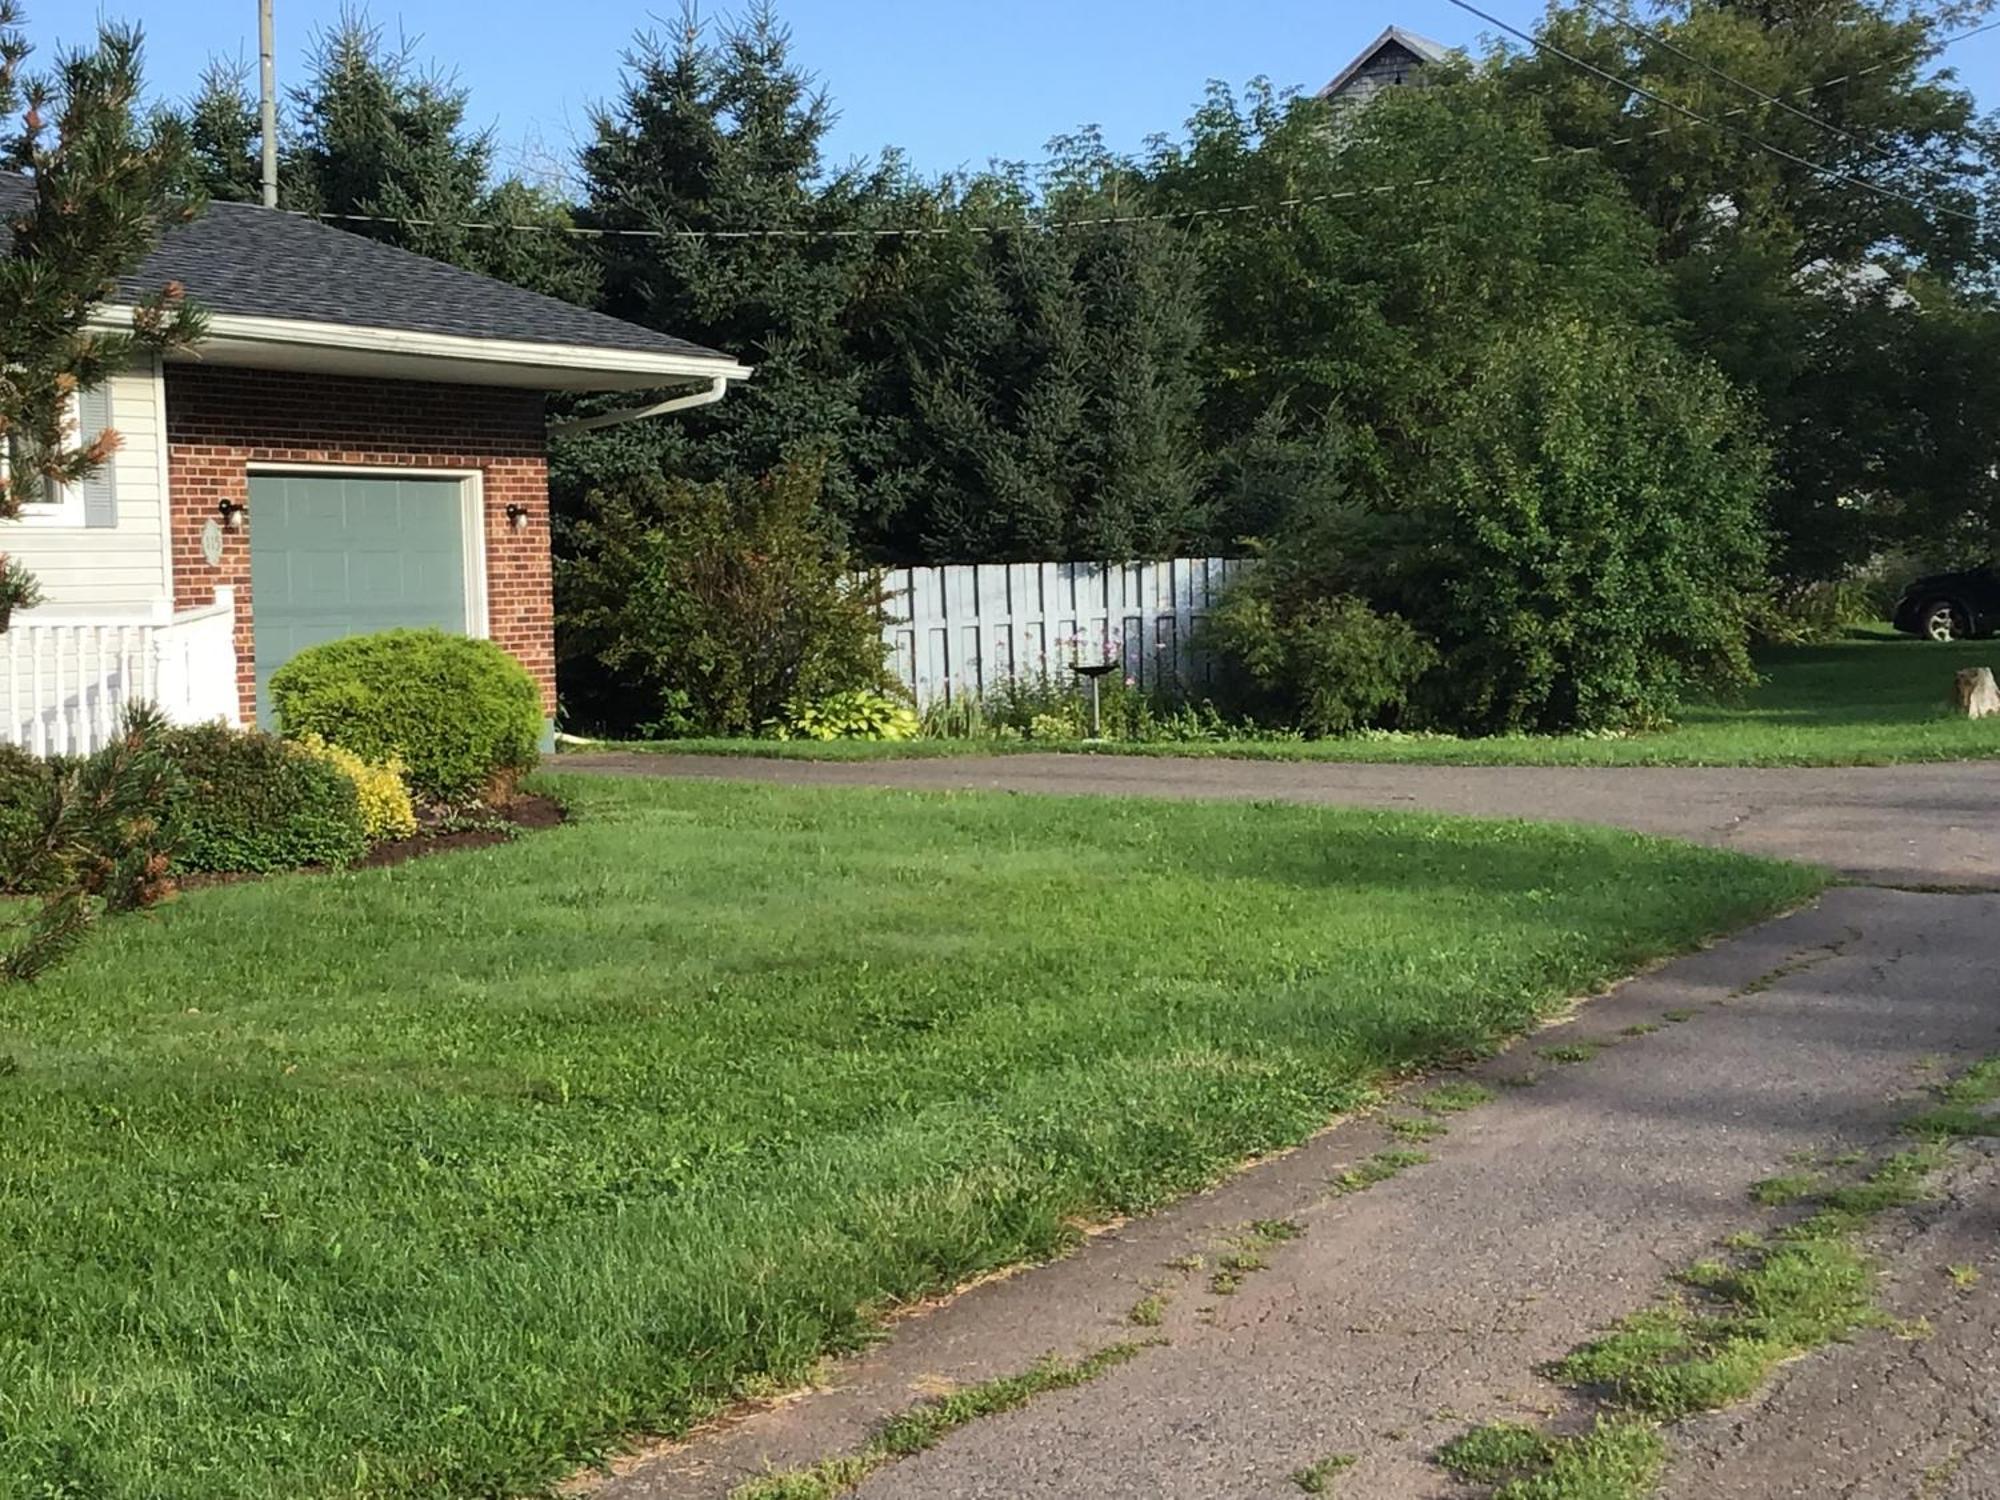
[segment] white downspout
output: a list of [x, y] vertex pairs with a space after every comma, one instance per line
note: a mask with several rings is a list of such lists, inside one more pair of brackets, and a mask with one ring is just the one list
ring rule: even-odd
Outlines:
[[671, 398], [645, 407], [621, 409], [549, 425], [547, 431], [553, 437], [598, 429], [699, 407], [720, 401], [726, 393], [729, 377], [718, 375], [709, 378], [706, 387], [691, 394]]

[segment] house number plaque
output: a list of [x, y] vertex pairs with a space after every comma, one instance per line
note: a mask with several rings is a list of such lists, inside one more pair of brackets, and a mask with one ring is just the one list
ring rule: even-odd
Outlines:
[[201, 535], [201, 549], [204, 559], [211, 567], [219, 565], [223, 552], [223, 532], [218, 522], [213, 518], [205, 523]]

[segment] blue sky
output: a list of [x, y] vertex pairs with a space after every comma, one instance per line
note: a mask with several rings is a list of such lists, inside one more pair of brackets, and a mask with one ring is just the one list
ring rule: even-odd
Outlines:
[[[1236, 83], [1263, 73], [1279, 84], [1321, 85], [1391, 20], [1453, 46], [1474, 43], [1482, 25], [1442, 0], [1402, 0], [1381, 6], [1349, 0], [1243, 0], [1223, 5], [1130, 0], [1016, 0], [1010, 4], [975, 4], [962, 0], [779, 0], [800, 60], [822, 75], [841, 113], [830, 153], [838, 160], [899, 144], [925, 172], [985, 164], [989, 158], [1036, 159], [1049, 136], [1094, 122], [1117, 148], [1136, 148], [1150, 132], [1176, 130], [1212, 77]], [[678, 16], [678, 0], [659, 0], [658, 9], [592, 0], [375, 0], [367, 11], [386, 31], [420, 38], [419, 52], [457, 75], [472, 92], [472, 120], [495, 128], [503, 166], [538, 169], [563, 157], [587, 129], [589, 106], [616, 91], [618, 55], [636, 30]], [[140, 22], [148, 33], [149, 79], [160, 95], [182, 96], [210, 55], [256, 57], [256, 0], [30, 0], [29, 31], [39, 47], [80, 40], [99, 14]], [[277, 0], [280, 82], [296, 81], [310, 35], [338, 15], [342, 0]], [[1947, 57], [1989, 109], [2000, 104], [2000, 31], [1957, 47]], [[1525, 28], [1542, 11], [1541, 0], [1479, 0], [1481, 8]]]

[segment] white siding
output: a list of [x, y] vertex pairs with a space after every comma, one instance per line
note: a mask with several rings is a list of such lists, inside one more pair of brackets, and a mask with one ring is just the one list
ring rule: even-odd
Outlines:
[[162, 535], [166, 515], [161, 484], [163, 443], [158, 368], [150, 361], [112, 377], [112, 423], [124, 441], [113, 457], [118, 519], [116, 527], [34, 526], [0, 521], [0, 551], [17, 559], [41, 583], [47, 611], [134, 614], [170, 606], [171, 594]]

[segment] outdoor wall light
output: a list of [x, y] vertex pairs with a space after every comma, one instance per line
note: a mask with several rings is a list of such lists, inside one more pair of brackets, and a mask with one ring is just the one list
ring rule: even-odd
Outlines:
[[246, 508], [243, 503], [228, 499], [222, 499], [217, 506], [217, 513], [223, 525], [230, 530], [242, 530]]
[[530, 513], [527, 507], [518, 503], [508, 505], [505, 512], [510, 526], [515, 531], [525, 530], [528, 524]]

